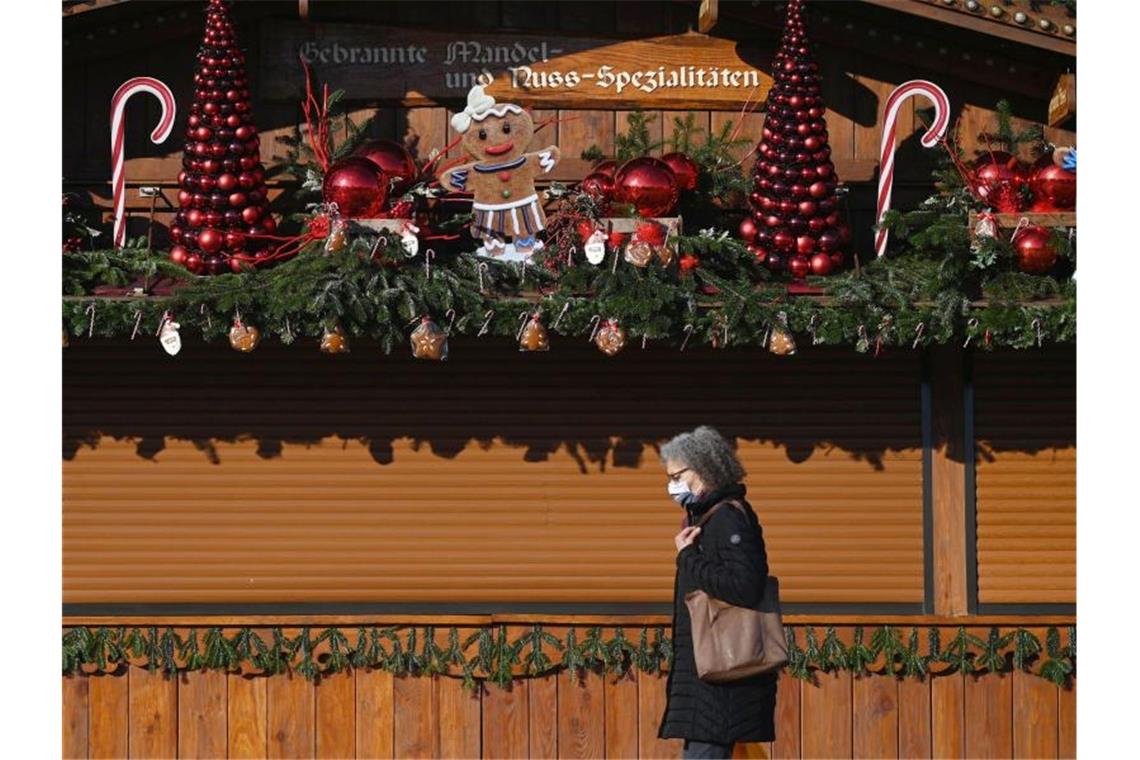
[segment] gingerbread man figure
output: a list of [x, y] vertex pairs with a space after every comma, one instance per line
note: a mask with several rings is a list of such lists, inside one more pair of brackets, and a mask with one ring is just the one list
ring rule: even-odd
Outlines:
[[[534, 124], [529, 114], [515, 104], [497, 104], [480, 84], [470, 89], [466, 108], [451, 119], [452, 127], [463, 136], [463, 147], [476, 161], [449, 169], [440, 177], [441, 185], [454, 190], [472, 192], [474, 196], [471, 234], [482, 239], [484, 245], [477, 253], [506, 260], [528, 260], [533, 252], [543, 247], [536, 234], [545, 228], [545, 217], [534, 183], [537, 176], [551, 172], [560, 158], [560, 150], [553, 145], [534, 153], [524, 153], [534, 134]], [[513, 245], [507, 246], [506, 237], [512, 238]]]

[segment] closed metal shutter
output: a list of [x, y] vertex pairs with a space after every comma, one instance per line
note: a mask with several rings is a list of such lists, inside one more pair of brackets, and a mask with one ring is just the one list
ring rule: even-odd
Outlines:
[[1044, 350], [980, 352], [974, 357], [978, 602], [984, 603], [1076, 603], [1076, 347], [1067, 346]]
[[667, 496], [655, 446], [677, 432], [710, 423], [738, 441], [753, 504], [763, 523], [771, 564], [788, 602], [921, 602], [923, 597], [921, 419], [918, 352], [892, 351], [877, 359], [850, 351], [804, 346], [797, 356], [780, 358], [758, 350], [641, 349], [635, 342], [611, 359], [584, 341], [553, 336], [550, 353], [522, 354], [507, 340], [455, 339], [447, 363], [418, 362], [403, 350], [389, 356], [358, 340], [348, 356], [322, 356], [311, 339], [286, 348], [270, 338], [249, 355], [191, 341], [176, 358], [167, 357], [153, 341], [76, 341], [64, 354], [64, 602], [212, 602], [669, 602], [674, 574], [673, 537], [683, 513]]

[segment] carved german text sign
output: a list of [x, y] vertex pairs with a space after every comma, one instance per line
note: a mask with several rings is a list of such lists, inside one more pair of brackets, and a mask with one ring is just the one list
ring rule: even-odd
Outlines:
[[350, 99], [390, 101], [406, 106], [460, 102], [479, 76], [494, 78], [487, 92], [502, 100], [517, 99], [529, 105], [569, 108], [728, 108], [765, 98], [772, 78], [758, 67], [769, 65], [772, 53], [743, 43], [693, 33], [633, 40], [476, 33], [470, 35], [367, 25], [316, 24], [308, 25], [279, 22], [263, 26], [261, 83], [264, 94], [271, 98], [294, 98], [302, 82], [300, 57], [312, 66], [317, 78], [335, 88], [343, 88]]

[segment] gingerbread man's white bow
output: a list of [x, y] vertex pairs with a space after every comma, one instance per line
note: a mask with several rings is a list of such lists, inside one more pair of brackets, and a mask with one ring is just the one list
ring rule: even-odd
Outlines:
[[478, 84], [473, 86], [469, 92], [466, 106], [463, 111], [455, 114], [451, 120], [452, 127], [459, 133], [463, 133], [468, 130], [473, 119], [482, 120], [495, 104], [495, 99], [491, 96], [486, 94], [483, 86]]

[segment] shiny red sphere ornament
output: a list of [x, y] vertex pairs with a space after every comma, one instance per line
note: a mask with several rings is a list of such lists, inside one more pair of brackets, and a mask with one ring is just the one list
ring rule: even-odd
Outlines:
[[1074, 209], [1076, 201], [1076, 174], [1057, 166], [1051, 161], [1036, 168], [1028, 181], [1034, 197], [1033, 210], [1042, 212], [1057, 211], [1070, 211]]
[[202, 257], [196, 253], [192, 253], [185, 258], [184, 266], [193, 273], [198, 274], [203, 271], [203, 264]]
[[366, 142], [354, 151], [353, 155], [367, 159], [383, 171], [392, 184], [386, 195], [395, 199], [404, 195], [414, 184], [418, 175], [418, 170], [412, 155], [403, 144], [390, 140], [379, 139]]
[[788, 264], [788, 268], [791, 274], [797, 279], [803, 279], [810, 272], [811, 268], [810, 262], [807, 257], [797, 255], [792, 257]]
[[751, 217], [746, 217], [741, 221], [739, 228], [739, 234], [742, 239], [750, 243], [755, 240], [758, 230], [756, 223]]
[[581, 190], [599, 204], [608, 204], [614, 197], [615, 182], [613, 176], [600, 172], [592, 172], [581, 181]]
[[1024, 180], [1016, 158], [1005, 152], [997, 151], [978, 158], [970, 169], [970, 182], [976, 194], [989, 206], [1002, 213], [1011, 213], [1024, 210], [1026, 204], [1020, 190]]
[[615, 196], [617, 201], [633, 205], [638, 215], [646, 218], [666, 216], [674, 208], [678, 200], [679, 192], [676, 175], [668, 165], [659, 159], [646, 156], [629, 160], [619, 168], [615, 175]]
[[827, 275], [832, 271], [833, 263], [831, 256], [826, 253], [820, 252], [813, 255], [810, 260], [810, 267], [813, 274], [820, 276]]
[[1052, 239], [1053, 234], [1050, 229], [1036, 225], [1032, 225], [1021, 229], [1011, 242], [1016, 252], [1018, 266], [1021, 271], [1032, 274], [1047, 274], [1056, 263], [1057, 251]]
[[780, 230], [773, 235], [773, 244], [776, 249], [783, 252], [791, 251], [795, 246], [795, 238], [787, 230]]
[[815, 238], [807, 235], [801, 235], [796, 238], [796, 250], [798, 254], [805, 255], [810, 255], [816, 250], [817, 242]]
[[172, 263], [179, 265], [184, 265], [189, 254], [188, 249], [181, 245], [174, 245], [170, 251], [169, 258]]
[[336, 162], [331, 166], [326, 174], [323, 186], [323, 199], [329, 203], [336, 203], [340, 214], [348, 218], [369, 218], [376, 217], [382, 209], [388, 196], [388, 179], [384, 172], [370, 159], [359, 156], [352, 156]]
[[202, 250], [208, 253], [216, 253], [221, 249], [224, 242], [224, 235], [217, 230], [212, 228], [208, 228], [201, 231], [198, 237], [198, 244]]
[[671, 168], [676, 176], [678, 188], [683, 191], [696, 189], [699, 170], [698, 165], [686, 154], [679, 152], [672, 152], [662, 156], [661, 160]]

